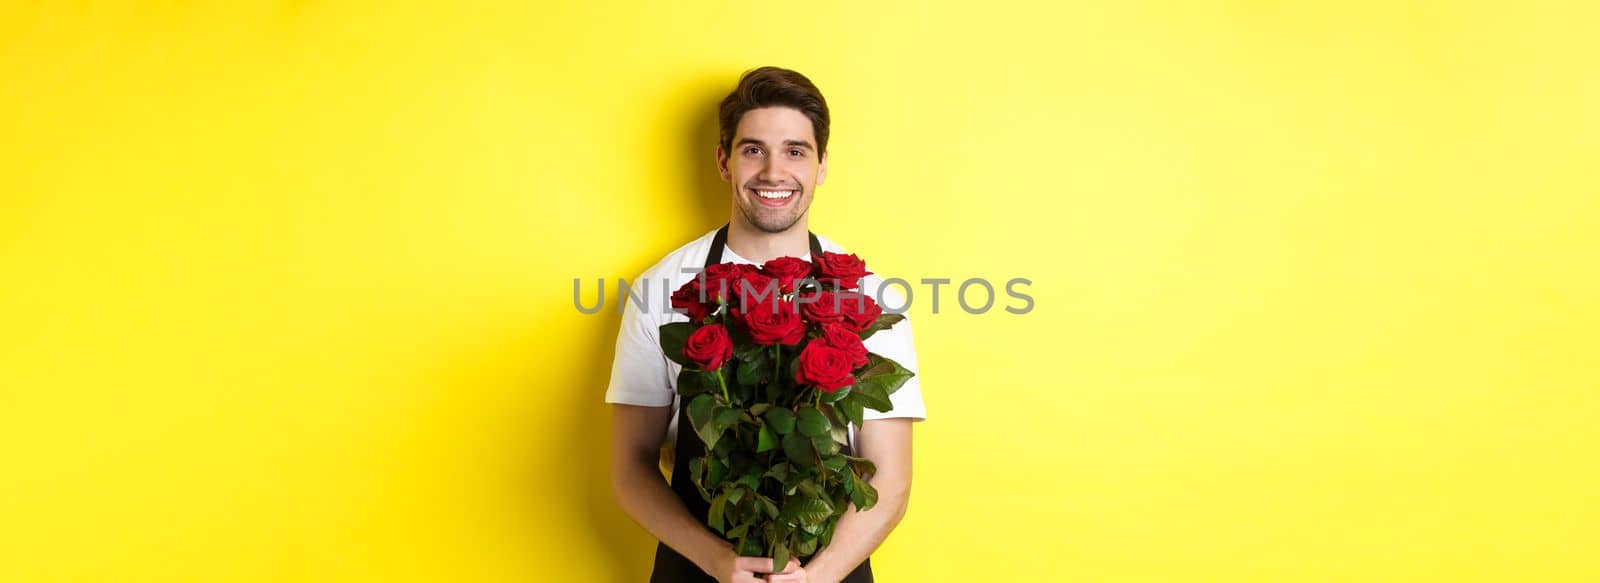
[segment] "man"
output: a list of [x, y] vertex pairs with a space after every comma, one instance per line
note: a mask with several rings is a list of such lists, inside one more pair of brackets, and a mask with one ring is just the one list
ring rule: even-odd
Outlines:
[[[652, 294], [643, 305], [625, 304], [606, 401], [613, 404], [611, 463], [614, 496], [629, 515], [659, 540], [651, 581], [657, 583], [701, 582], [748, 583], [755, 581], [828, 583], [872, 581], [869, 557], [906, 513], [912, 476], [912, 422], [926, 418], [918, 379], [913, 377], [891, 396], [893, 407], [888, 413], [866, 409], [862, 426], [849, 428], [848, 448], [874, 462], [878, 470], [869, 480], [880, 496], [876, 506], [864, 513], [851, 508], [840, 520], [830, 544], [808, 557], [793, 558], [783, 571], [772, 573], [772, 559], [738, 557], [732, 545], [705, 526], [708, 506], [688, 480], [687, 460], [704, 451], [679, 411], [675, 385], [680, 366], [663, 357], [658, 340], [659, 325], [689, 318], [661, 307], [660, 294]], [[675, 290], [706, 265], [723, 262], [760, 264], [783, 255], [811, 260], [814, 252], [844, 252], [843, 247], [809, 232], [807, 209], [826, 175], [829, 114], [824, 97], [804, 75], [786, 69], [764, 67], [747, 72], [719, 107], [720, 143], [715, 156], [722, 179], [731, 185], [732, 203], [729, 223], [675, 250], [634, 281]], [[917, 366], [909, 319], [867, 339], [867, 348], [915, 372]], [[892, 286], [883, 291], [882, 303], [896, 310], [906, 304]], [[658, 468], [664, 445], [672, 456], [670, 488]], [[862, 291], [877, 294], [883, 278], [873, 274], [861, 280]]]

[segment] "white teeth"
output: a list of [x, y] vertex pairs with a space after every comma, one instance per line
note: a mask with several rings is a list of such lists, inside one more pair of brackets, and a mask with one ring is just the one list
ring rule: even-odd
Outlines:
[[776, 191], [756, 190], [757, 194], [763, 198], [770, 199], [781, 199], [786, 198], [794, 194], [795, 191], [788, 190]]

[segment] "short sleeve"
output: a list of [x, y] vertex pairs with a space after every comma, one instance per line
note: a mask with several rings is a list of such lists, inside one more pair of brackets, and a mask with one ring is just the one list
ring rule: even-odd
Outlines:
[[[906, 313], [906, 318], [888, 329], [876, 332], [864, 342], [869, 351], [894, 361], [915, 374], [919, 369], [913, 338], [910, 316]], [[887, 412], [880, 412], [869, 408], [864, 410], [863, 420], [895, 418], [909, 418], [920, 422], [927, 418], [920, 385], [920, 375], [914, 375], [889, 397], [893, 408]], [[906, 304], [893, 286], [883, 289], [883, 303], [892, 306], [902, 306]]]
[[668, 361], [661, 351], [658, 338], [659, 329], [653, 318], [633, 302], [623, 302], [624, 308], [615, 347], [615, 354], [609, 383], [605, 396], [605, 402], [609, 403], [659, 407], [672, 406], [675, 393], [671, 382]]

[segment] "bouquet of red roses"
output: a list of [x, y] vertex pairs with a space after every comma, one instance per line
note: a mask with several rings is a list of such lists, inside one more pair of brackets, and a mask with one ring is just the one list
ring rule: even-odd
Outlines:
[[876, 470], [870, 460], [840, 452], [847, 439], [846, 423], [862, 424], [864, 409], [891, 410], [890, 395], [914, 374], [892, 360], [868, 351], [862, 340], [903, 320], [900, 314], [885, 314], [872, 298], [858, 290], [862, 278], [870, 274], [856, 255], [822, 252], [811, 263], [793, 256], [774, 259], [761, 266], [727, 263], [713, 265], [671, 295], [672, 306], [690, 319], [660, 327], [660, 340], [665, 356], [683, 366], [677, 386], [693, 431], [705, 445], [705, 455], [688, 461], [691, 480], [709, 505], [708, 526], [728, 539], [741, 556], [773, 557], [775, 570], [781, 570], [792, 556], [808, 556], [831, 541], [836, 524], [851, 503], [861, 512], [875, 505], [878, 492], [866, 481]]

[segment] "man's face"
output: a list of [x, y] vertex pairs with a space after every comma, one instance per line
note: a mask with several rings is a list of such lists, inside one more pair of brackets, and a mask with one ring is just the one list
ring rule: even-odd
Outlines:
[[818, 153], [811, 120], [798, 110], [786, 107], [768, 107], [747, 111], [739, 122], [734, 133], [731, 153], [718, 147], [718, 165], [723, 180], [730, 183], [735, 206], [749, 224], [765, 232], [776, 233], [788, 230], [807, 212], [816, 186], [823, 183], [826, 173], [826, 153]]

